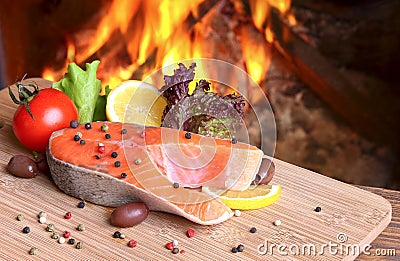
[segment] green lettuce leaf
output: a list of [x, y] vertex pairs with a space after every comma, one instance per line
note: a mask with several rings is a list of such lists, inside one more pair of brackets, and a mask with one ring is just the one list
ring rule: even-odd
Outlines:
[[70, 63], [68, 66], [68, 71], [62, 79], [58, 82], [53, 83], [52, 88], [57, 89], [63, 92], [69, 96], [74, 103], [78, 111], [79, 122], [82, 123], [88, 122], [92, 122], [93, 120], [95, 110], [97, 101], [100, 96], [99, 94], [101, 90], [101, 81], [97, 79], [96, 72], [99, 65], [100, 61], [96, 60], [91, 63], [86, 63], [86, 71], [81, 69], [78, 65], [74, 63]]

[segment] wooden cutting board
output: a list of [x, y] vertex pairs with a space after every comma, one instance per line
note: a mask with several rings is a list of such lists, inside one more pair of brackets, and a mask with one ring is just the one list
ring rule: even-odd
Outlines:
[[[16, 178], [7, 172], [6, 165], [12, 156], [18, 154], [30, 155], [29, 151], [21, 146], [13, 134], [11, 123], [13, 114], [17, 106], [11, 103], [7, 90], [1, 90], [0, 95], [0, 230], [2, 240], [0, 242], [0, 259], [8, 259], [61, 260], [65, 259], [88, 260], [166, 260], [171, 259], [186, 260], [354, 260], [357, 255], [357, 249], [371, 251], [368, 246], [391, 221], [391, 204], [382, 197], [296, 166], [275, 159], [276, 173], [272, 183], [281, 185], [282, 189], [281, 196], [277, 203], [261, 210], [243, 211], [240, 217], [235, 217], [221, 224], [212, 226], [201, 226], [174, 215], [156, 212], [152, 212], [144, 222], [137, 226], [130, 228], [119, 229], [110, 225], [109, 218], [113, 209], [88, 203], [83, 209], [76, 207], [80, 200], [63, 194], [46, 175], [42, 175], [32, 179]], [[76, 243], [82, 241], [85, 247], [76, 250], [75, 245], [57, 243], [46, 230], [46, 224], [39, 224], [37, 216], [40, 211], [47, 212], [47, 223], [54, 223], [57, 232], [70, 231]], [[179, 241], [178, 247], [186, 252], [175, 255], [165, 248], [165, 244], [175, 239]], [[243, 253], [231, 253], [231, 248], [241, 243], [246, 247]], [[116, 239], [112, 236], [115, 231], [120, 231], [126, 235], [126, 239]], [[185, 233], [188, 228], [195, 229], [195, 236], [189, 239]], [[28, 252], [33, 246], [38, 249], [37, 256], [30, 256]], [[135, 248], [128, 247], [127, 242], [132, 239], [138, 242]], [[77, 224], [85, 224], [86, 230], [81, 232], [76, 230]], [[28, 234], [21, 233], [24, 226], [29, 226], [32, 231]], [[65, 212], [72, 212], [72, 219], [64, 219]], [[18, 214], [26, 216], [24, 221], [15, 220]], [[273, 222], [278, 219], [283, 223], [279, 226], [274, 226]], [[257, 227], [257, 233], [249, 233], [251, 227]], [[322, 208], [321, 212], [313, 211], [318, 205]]]

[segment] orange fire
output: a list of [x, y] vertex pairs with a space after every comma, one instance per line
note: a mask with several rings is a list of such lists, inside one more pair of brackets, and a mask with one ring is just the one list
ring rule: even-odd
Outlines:
[[[60, 70], [56, 70], [50, 66], [45, 68], [42, 73], [43, 78], [53, 81], [59, 80], [65, 72], [68, 64], [73, 61], [79, 64], [95, 59], [101, 60], [98, 75], [104, 86], [108, 84], [112, 88], [121, 82], [130, 79], [137, 79], [142, 80], [152, 72], [158, 69], [185, 59], [196, 58], [214, 58], [207, 49], [207, 42], [196, 39], [196, 30], [204, 29], [201, 24], [205, 17], [199, 17], [198, 8], [205, 0], [180, 1], [170, 0], [113, 0], [107, 4], [82, 28], [68, 37], [66, 49], [65, 67]], [[275, 7], [285, 14], [289, 9], [291, 0], [248, 0], [251, 11], [251, 16], [253, 23], [236, 31], [241, 47], [244, 63], [241, 67], [245, 68], [250, 75], [256, 82], [260, 82], [265, 78], [270, 62], [270, 50], [268, 45], [273, 39], [272, 34], [268, 26], [268, 18], [271, 7]], [[212, 8], [218, 8], [227, 2], [221, 1]], [[295, 23], [295, 18], [291, 17], [290, 23]], [[236, 4], [241, 1], [231, 0]]]

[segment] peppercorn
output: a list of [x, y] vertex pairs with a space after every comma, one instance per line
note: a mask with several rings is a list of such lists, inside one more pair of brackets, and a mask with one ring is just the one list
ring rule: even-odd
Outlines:
[[316, 212], [320, 212], [322, 210], [321, 207], [317, 206], [315, 209]]
[[276, 220], [272, 223], [276, 226], [280, 226], [281, 224], [281, 220], [277, 219], [279, 220]]
[[29, 251], [29, 254], [32, 255], [36, 255], [38, 250], [36, 247], [32, 247]]
[[25, 215], [20, 214], [18, 215], [17, 216], [17, 220], [19, 221], [23, 221], [25, 217], [23, 216]]
[[174, 247], [173, 242], [170, 242], [166, 244], [166, 248], [170, 250], [172, 250]]
[[27, 226], [23, 228], [22, 232], [26, 234], [30, 232], [30, 227]]
[[66, 239], [63, 237], [59, 237], [58, 242], [61, 244], [65, 243]]
[[[105, 146], [103, 145], [99, 145], [98, 148], [98, 152], [103, 154], [104, 152], [105, 154]], [[103, 143], [98, 143], [101, 144]]]
[[107, 133], [106, 135], [105, 133], [105, 138], [108, 139], [112, 138], [111, 137], [111, 135]]
[[44, 211], [40, 211], [38, 215], [39, 219], [41, 217], [46, 217], [47, 215]]
[[77, 230], [80, 231], [84, 231], [85, 230], [85, 226], [83, 224], [79, 224], [77, 227]]
[[97, 159], [101, 159], [101, 155], [100, 154], [96, 154], [95, 157]]
[[179, 248], [173, 248], [172, 253], [174, 254], [178, 254], [179, 252]]
[[121, 178], [125, 179], [127, 176], [127, 174], [125, 173], [121, 173]]
[[185, 135], [186, 140], [187, 139], [191, 139], [191, 133], [190, 132], [186, 132]]
[[186, 233], [189, 238], [190, 238], [194, 237], [195, 231], [192, 229], [188, 229]]
[[128, 242], [128, 246], [132, 248], [135, 247], [136, 247], [137, 243], [135, 240], [131, 240]]
[[128, 133], [127, 132], [127, 130], [126, 129], [122, 129], [121, 133], [124, 134]]
[[232, 138], [231, 142], [233, 143], [231, 144], [236, 144], [237, 143], [237, 139], [236, 138]]
[[234, 214], [237, 218], [238, 217], [241, 215], [241, 211], [239, 210], [234, 210]]
[[48, 224], [46, 228], [46, 229], [48, 232], [52, 232], [56, 229], [55, 228], [54, 224]]
[[73, 139], [75, 140], [73, 141], [79, 141], [81, 137], [79, 135], [75, 134]]
[[70, 127], [75, 129], [76, 128], [80, 125], [79, 124], [77, 120], [71, 120], [70, 123]]
[[88, 130], [92, 128], [91, 124], [89, 123], [85, 123], [85, 129], [86, 129]]
[[68, 244], [74, 245], [75, 243], [75, 239], [71, 238], [68, 240]]
[[72, 216], [71, 212], [67, 212], [64, 217], [66, 219], [71, 219], [72, 217]]
[[112, 158], [117, 158], [118, 154], [117, 152], [112, 152], [111, 155]]
[[134, 162], [136, 165], [140, 165], [142, 161], [140, 158], [136, 158]]
[[85, 206], [85, 202], [84, 201], [80, 201], [77, 205], [78, 208], [84, 208]]
[[179, 183], [175, 182], [173, 184], [173, 188], [179, 188]]
[[120, 238], [121, 234], [119, 231], [115, 231], [117, 232], [114, 232], [113, 237], [116, 238]]
[[237, 247], [238, 252], [243, 252], [244, 250], [244, 245], [243, 244], [239, 244]]
[[83, 145], [87, 144], [86, 143], [85, 140], [80, 140], [80, 144]]
[[180, 250], [180, 254], [184, 254], [185, 252], [185, 250]]
[[47, 220], [45, 216], [43, 216], [39, 218], [39, 223], [43, 224], [46, 223]]
[[121, 232], [120, 238], [122, 239], [126, 238], [126, 235], [122, 233]]
[[107, 132], [108, 130], [109, 129], [107, 124], [103, 124], [102, 126], [101, 124], [101, 129], [103, 132]]
[[256, 233], [257, 229], [254, 227], [253, 226], [250, 230], [251, 233]]
[[179, 244], [178, 240], [173, 240], [172, 243], [174, 247], [178, 246], [178, 242]]
[[59, 239], [60, 236], [58, 232], [54, 232], [51, 236], [52, 239]]
[[78, 249], [82, 249], [83, 247], [83, 242], [78, 242], [76, 245], [77, 250]]
[[67, 231], [65, 231], [63, 235], [64, 238], [69, 238], [71, 236], [71, 232]]
[[231, 250], [232, 253], [237, 253], [238, 251], [239, 250], [235, 247], [234, 246]]
[[120, 167], [121, 165], [120, 161], [115, 161], [114, 164], [115, 167]]

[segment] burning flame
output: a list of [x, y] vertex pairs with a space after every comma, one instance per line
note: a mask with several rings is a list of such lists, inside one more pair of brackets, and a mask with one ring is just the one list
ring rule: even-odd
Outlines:
[[[198, 12], [200, 6], [205, 0], [178, 1], [172, 0], [114, 0], [106, 4], [83, 28], [67, 37], [67, 45], [63, 51], [66, 55], [64, 68], [57, 70], [50, 66], [45, 68], [42, 73], [43, 78], [53, 81], [59, 80], [66, 71], [67, 64], [73, 61], [79, 64], [95, 59], [101, 59], [98, 75], [104, 86], [108, 84], [112, 88], [124, 80], [133, 79], [143, 79], [154, 70], [186, 59], [207, 57], [212, 58], [207, 51], [207, 41], [195, 41], [196, 33], [202, 18]], [[255, 81], [260, 82], [265, 78], [270, 62], [270, 51], [268, 46], [273, 40], [273, 35], [268, 26], [268, 18], [271, 7], [278, 8], [283, 14], [288, 12], [290, 5], [290, 0], [248, 0], [253, 22], [252, 28], [245, 26], [238, 31], [244, 59], [244, 66]], [[295, 23], [294, 16], [288, 16], [291, 24]], [[225, 1], [221, 1], [217, 5], [221, 6]]]

